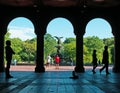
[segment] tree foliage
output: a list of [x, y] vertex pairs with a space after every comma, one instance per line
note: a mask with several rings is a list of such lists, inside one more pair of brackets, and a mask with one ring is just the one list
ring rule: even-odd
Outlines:
[[[91, 36], [93, 37], [88, 37], [84, 38], [84, 47], [85, 45], [84, 49], [86, 46], [87, 50], [87, 53], [83, 55], [87, 56], [88, 57], [84, 58], [85, 63], [86, 61], [91, 62], [92, 61], [92, 57], [91, 56], [94, 49], [98, 50], [97, 51], [97, 56], [100, 61], [102, 59], [101, 55], [102, 57], [102, 51], [104, 47], [103, 40], [98, 38], [99, 37]], [[83, 51], [84, 51], [84, 50], [83, 49]]]
[[[83, 58], [84, 64], [91, 64], [92, 58], [92, 53], [95, 48], [97, 51], [97, 57], [101, 62], [102, 58], [102, 55], [103, 49], [105, 45], [108, 45], [109, 49], [110, 60], [109, 58], [110, 63], [113, 63], [114, 61], [114, 40], [113, 36], [112, 38], [107, 38], [101, 39], [95, 36], [91, 36], [93, 37], [85, 37], [83, 40]], [[12, 47], [14, 50], [16, 54], [13, 57], [13, 59], [16, 59], [19, 63], [21, 62], [25, 62], [29, 63], [33, 62], [33, 64], [36, 59], [36, 38], [30, 39], [31, 40], [22, 41], [21, 39], [17, 38], [10, 38], [10, 33], [6, 33], [5, 37], [5, 41], [8, 40], [8, 39], [12, 41]], [[68, 60], [66, 59], [72, 58], [75, 63], [76, 61], [76, 38], [67, 38], [63, 41], [62, 46], [64, 47], [62, 47], [60, 52], [65, 59], [66, 62]], [[45, 34], [44, 39], [44, 61], [49, 53], [52, 57], [53, 56], [56, 54], [57, 50], [55, 46], [57, 45], [57, 41], [56, 40], [53, 36], [49, 34]]]
[[56, 42], [55, 38], [50, 35], [51, 34], [46, 34], [44, 37], [44, 61], [46, 59], [47, 55], [51, 54], [49, 55], [51, 55], [55, 53], [56, 53], [56, 48], [55, 47], [57, 43]]
[[72, 42], [76, 42], [76, 39], [74, 38], [66, 38], [64, 42], [64, 44], [67, 44]]
[[72, 42], [68, 43], [65, 43], [64, 46], [64, 57], [68, 59], [71, 58], [72, 58], [75, 63], [76, 59], [76, 42]]

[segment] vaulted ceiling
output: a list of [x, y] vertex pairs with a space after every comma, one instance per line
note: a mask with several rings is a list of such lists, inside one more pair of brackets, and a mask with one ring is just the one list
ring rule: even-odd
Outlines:
[[68, 7], [72, 6], [85, 7], [113, 7], [120, 6], [120, 0], [0, 0], [0, 6], [8, 6], [23, 7], [30, 7], [41, 6], [45, 6], [60, 7]]

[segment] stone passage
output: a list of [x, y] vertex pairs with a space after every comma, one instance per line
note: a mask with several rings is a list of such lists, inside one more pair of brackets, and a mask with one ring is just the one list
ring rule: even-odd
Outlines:
[[11, 74], [15, 77], [10, 79], [5, 79], [5, 77], [4, 73], [0, 73], [0, 93], [120, 93], [120, 74], [111, 73], [113, 72], [111, 71], [110, 70], [111, 74], [110, 75], [106, 75], [104, 71], [103, 72], [101, 75], [98, 70], [96, 74], [93, 74], [91, 70], [88, 70], [84, 73], [78, 73], [76, 74], [80, 77], [77, 79], [72, 79], [68, 78], [72, 75], [72, 71], [47, 71], [44, 73], [36, 73], [29, 71], [12, 71]]

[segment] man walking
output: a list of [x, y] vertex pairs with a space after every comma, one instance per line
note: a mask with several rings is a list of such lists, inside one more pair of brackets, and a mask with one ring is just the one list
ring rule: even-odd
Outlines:
[[110, 74], [108, 71], [109, 60], [108, 47], [109, 46], [105, 46], [104, 48], [103, 55], [102, 63], [105, 65], [100, 69], [100, 74], [105, 67], [106, 69], [106, 74]]

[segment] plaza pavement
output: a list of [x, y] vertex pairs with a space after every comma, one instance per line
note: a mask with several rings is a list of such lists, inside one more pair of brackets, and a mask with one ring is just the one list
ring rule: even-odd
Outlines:
[[93, 74], [91, 70], [92, 70], [92, 67], [90, 66], [85, 66], [85, 72], [83, 73], [78, 73], [76, 74], [80, 77], [77, 79], [71, 79], [73, 69], [75, 68], [71, 66], [61, 66], [59, 70], [56, 70], [54, 66], [48, 67], [46, 68], [46, 72], [42, 73], [36, 73], [34, 72], [35, 66], [11, 66], [11, 75], [15, 76], [13, 77], [15, 78], [5, 79], [5, 73], [0, 73], [0, 93], [120, 93], [120, 73], [113, 73], [112, 71], [112, 67], [109, 67], [109, 70], [111, 74], [107, 75], [106, 74], [104, 70], [100, 75], [99, 70], [100, 67], [99, 66], [96, 70], [96, 74]]

